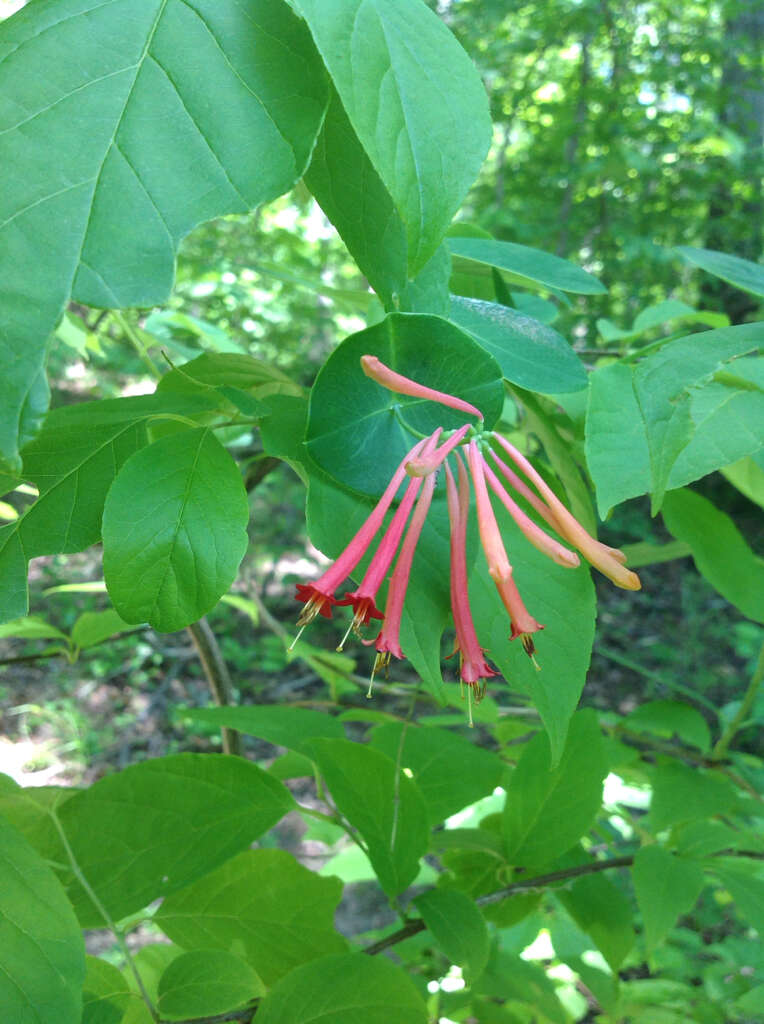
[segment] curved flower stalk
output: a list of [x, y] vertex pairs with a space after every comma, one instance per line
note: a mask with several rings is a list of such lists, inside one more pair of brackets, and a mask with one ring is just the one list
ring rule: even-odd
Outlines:
[[[625, 567], [625, 555], [593, 538], [561, 502], [523, 454], [501, 435], [482, 432], [483, 413], [470, 403], [413, 381], [385, 366], [376, 356], [366, 355], [360, 359], [364, 374], [395, 393], [431, 400], [479, 418], [478, 426], [464, 425], [439, 444], [442, 428], [415, 444], [400, 463], [374, 510], [333, 565], [316, 582], [297, 585], [297, 598], [306, 604], [298, 620], [299, 632], [319, 614], [330, 618], [332, 605], [352, 605], [354, 617], [337, 649], [341, 651], [349, 636], [373, 620], [383, 621], [377, 638], [361, 640], [377, 647], [368, 696], [376, 673], [389, 665], [391, 657], [404, 658], [400, 640], [401, 619], [416, 548], [437, 486], [437, 471], [445, 464], [446, 495], [450, 525], [450, 594], [461, 682], [467, 685], [470, 702], [483, 696], [486, 679], [498, 674], [487, 662], [478, 639], [469, 603], [466, 540], [470, 500], [470, 479], [474, 492], [479, 534], [491, 578], [510, 619], [512, 640], [517, 636], [536, 667], [534, 635], [545, 627], [528, 611], [519, 592], [492, 505], [491, 494], [500, 501], [528, 541], [562, 568], [574, 568], [580, 564], [579, 556], [546, 531], [522, 509], [508, 489], [521, 498], [558, 535], [619, 586], [632, 590], [641, 587], [638, 575]], [[407, 486], [359, 586], [341, 599], [334, 597], [338, 586], [352, 573], [376, 536], [404, 481]], [[397, 555], [383, 612], [377, 605], [377, 595]], [[518, 470], [518, 474], [489, 445], [497, 444]], [[447, 460], [455, 459], [458, 484]], [[485, 449], [499, 473], [486, 462]], [[460, 455], [460, 447], [468, 463], [469, 474]]]

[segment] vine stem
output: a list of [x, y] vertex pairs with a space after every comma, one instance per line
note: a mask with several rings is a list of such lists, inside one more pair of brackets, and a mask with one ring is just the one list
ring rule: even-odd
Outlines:
[[158, 367], [149, 355], [145, 347], [132, 327], [119, 310], [111, 310], [111, 315], [114, 321], [118, 324], [130, 343], [136, 351], [147, 370], [154, 379], [158, 379], [161, 375]]
[[51, 810], [50, 814], [67, 856], [71, 869], [77, 880], [114, 936], [120, 949], [124, 956], [138, 987], [142, 998], [154, 1022], [159, 1022], [158, 1013], [147, 991], [135, 964], [123, 933], [119, 929], [106, 908], [96, 894], [79, 866], [73, 851], [55, 810]]
[[740, 726], [748, 715], [753, 705], [760, 685], [764, 676], [764, 642], [759, 653], [757, 663], [743, 699], [736, 713], [724, 729], [711, 754], [711, 759], [715, 761], [723, 759]]

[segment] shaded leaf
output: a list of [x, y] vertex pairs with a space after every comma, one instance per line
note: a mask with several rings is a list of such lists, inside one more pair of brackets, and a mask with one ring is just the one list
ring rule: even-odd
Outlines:
[[499, 304], [455, 296], [451, 300], [449, 318], [469, 333], [496, 358], [506, 379], [528, 390], [549, 393], [562, 393], [579, 391], [587, 386], [587, 377], [583, 366], [569, 344], [558, 332], [526, 315]]
[[490, 239], [448, 236], [447, 245], [452, 254], [468, 260], [496, 267], [508, 273], [510, 282], [527, 287], [542, 286], [566, 292], [585, 294], [603, 294], [607, 290], [596, 278], [580, 268], [558, 257], [537, 249], [518, 244]]
[[580, 928], [591, 937], [615, 974], [634, 944], [635, 936], [632, 920], [632, 908], [630, 902], [620, 890], [602, 874], [595, 874], [578, 878], [569, 889], [560, 893], [559, 898]]
[[489, 145], [491, 133], [486, 95], [476, 70], [446, 26], [425, 6], [400, 0], [337, 0], [329, 7], [320, 0], [293, 0], [295, 8], [305, 17], [354, 130], [406, 226], [409, 266], [412, 277], [423, 268], [436, 250], [448, 226], [478, 172]]
[[103, 514], [104, 576], [115, 609], [128, 623], [148, 622], [160, 631], [177, 630], [200, 618], [215, 605], [232, 583], [247, 546], [248, 500], [235, 462], [207, 429], [195, 429], [169, 435], [135, 453], [122, 467], [107, 495]]
[[308, 709], [273, 705], [253, 705], [233, 707], [187, 708], [184, 713], [193, 720], [211, 723], [220, 727], [226, 727], [302, 753], [310, 753], [309, 741], [316, 737], [344, 739], [345, 733], [340, 721], [328, 714]]
[[764, 298], [764, 266], [735, 256], [712, 250], [687, 246], [677, 246], [677, 250], [685, 259], [711, 274], [728, 282], [743, 290]]
[[333, 917], [342, 894], [342, 886], [336, 878], [323, 878], [303, 867], [289, 853], [279, 850], [249, 850], [238, 855], [185, 889], [168, 897], [155, 916], [155, 921], [172, 940], [187, 950], [212, 949], [234, 951], [245, 958], [268, 986], [295, 967], [330, 952], [345, 951], [346, 941], [334, 930]]
[[507, 847], [507, 857], [512, 863], [526, 867], [539, 867], [566, 852], [589, 830], [601, 805], [603, 780], [607, 770], [597, 718], [593, 711], [585, 710], [573, 715], [561, 756], [553, 767], [549, 741], [546, 733], [539, 733], [527, 744], [510, 779], [502, 821], [502, 827]]
[[214, 949], [186, 952], [173, 959], [159, 980], [158, 993], [158, 1009], [162, 1018], [168, 1020], [179, 1020], [220, 1014], [236, 1009], [254, 998], [265, 994], [265, 988], [256, 973], [248, 963], [232, 953]]
[[484, 918], [471, 899], [457, 890], [432, 889], [415, 898], [414, 903], [422, 916], [430, 933], [451, 963], [466, 967], [472, 979], [477, 977], [485, 967], [489, 953], [489, 938]]
[[0, 823], [0, 871], [4, 880], [0, 890], [0, 934], [2, 938], [2, 970], [0, 974], [0, 1003], [6, 1021], [33, 1021], [37, 1024], [80, 1024], [82, 1008], [82, 983], [85, 976], [85, 953], [82, 935], [73, 911], [58, 880], [43, 860], [16, 829], [3, 819]]
[[405, 972], [383, 957], [372, 957], [357, 953], [327, 956], [295, 969], [274, 986], [258, 1008], [258, 1024], [374, 1024], [427, 1024], [428, 1016], [426, 1006], [411, 980]]
[[656, 700], [642, 704], [623, 718], [623, 726], [630, 730], [643, 731], [669, 739], [675, 734], [684, 742], [705, 752], [709, 750], [711, 741], [710, 730], [704, 718], [697, 709], [688, 704], [671, 700]]
[[736, 802], [736, 791], [733, 785], [722, 776], [687, 766], [675, 761], [661, 760], [651, 773], [653, 791], [649, 817], [649, 822], [653, 830], [659, 831], [669, 825], [701, 818], [707, 818], [727, 812]]
[[[0, 162], [16, 170], [0, 201], [0, 300], [5, 311], [0, 343], [9, 356], [0, 385], [0, 452], [16, 466], [17, 449], [31, 436], [47, 402], [43, 365], [45, 344], [70, 295], [91, 306], [148, 306], [165, 301], [172, 283], [175, 251], [181, 238], [196, 224], [224, 213], [244, 212], [286, 191], [303, 173], [325, 110], [325, 73], [305, 27], [285, 3], [256, 0], [244, 7], [234, 0], [115, 0], [84, 11], [78, 0], [47, 0], [28, 6], [0, 25], [4, 58], [0, 72]], [[57, 75], [40, 75], [39, 67], [58, 67]]]
[[636, 853], [632, 873], [635, 891], [644, 923], [645, 939], [648, 955], [662, 942], [680, 915], [687, 913], [694, 907], [704, 883], [702, 868], [698, 863], [688, 859], [675, 856], [660, 845], [644, 846]]
[[312, 753], [327, 784], [336, 807], [359, 832], [367, 846], [370, 859], [383, 889], [391, 896], [401, 892], [415, 879], [419, 867], [419, 860], [426, 850], [428, 843], [428, 827], [425, 801], [416, 783], [406, 776], [396, 762], [378, 751], [344, 740], [316, 739], [311, 742]]

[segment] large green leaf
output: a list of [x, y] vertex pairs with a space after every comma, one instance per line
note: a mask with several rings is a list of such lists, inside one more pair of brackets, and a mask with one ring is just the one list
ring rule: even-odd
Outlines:
[[306, 446], [315, 462], [340, 483], [367, 494], [378, 495], [384, 490], [401, 459], [416, 442], [420, 432], [429, 434], [439, 425], [449, 430], [476, 418], [426, 399], [394, 394], [364, 375], [359, 360], [365, 354], [375, 355], [395, 371], [436, 390], [456, 395], [476, 406], [484, 415], [487, 429], [497, 421], [503, 405], [502, 373], [494, 358], [464, 332], [440, 317], [414, 314], [391, 314], [383, 321], [346, 339], [332, 354], [319, 373], [311, 393]]
[[673, 536], [689, 545], [698, 571], [729, 601], [750, 619], [764, 623], [764, 562], [754, 554], [730, 517], [719, 510], [705, 497], [685, 489], [668, 492], [661, 511], [667, 527]]
[[491, 129], [485, 90], [471, 62], [442, 22], [424, 4], [398, 0], [293, 0], [294, 7], [305, 17], [354, 130], [406, 226], [409, 270], [414, 277], [433, 255], [478, 171], [490, 143]]
[[85, 974], [85, 954], [82, 934], [72, 909], [60, 884], [50, 868], [19, 832], [4, 819], [0, 819], [0, 957], [0, 1005], [5, 1021], [41, 1024], [80, 1024], [82, 1008], [82, 984]]
[[236, 951], [248, 961], [268, 986], [295, 967], [330, 952], [344, 951], [348, 944], [334, 929], [333, 917], [342, 892], [342, 885], [336, 877], [323, 878], [303, 867], [288, 852], [277, 850], [250, 850], [240, 854], [194, 884], [166, 898], [154, 920], [172, 940], [185, 949], [215, 949]]
[[173, 959], [159, 980], [158, 993], [158, 1009], [162, 1019], [171, 1021], [222, 1014], [240, 1007], [254, 998], [265, 995], [263, 983], [251, 966], [233, 953], [215, 949], [207, 949], [202, 951], [186, 952]]
[[429, 821], [434, 825], [479, 799], [490, 794], [500, 782], [505, 767], [499, 758], [457, 734], [431, 726], [417, 727], [391, 723], [374, 728], [371, 744], [395, 760], [400, 753], [400, 765], [409, 770], [425, 798]]
[[529, 867], [539, 867], [566, 852], [589, 830], [601, 805], [602, 785], [607, 769], [600, 729], [594, 712], [586, 709], [573, 716], [561, 757], [553, 767], [549, 740], [545, 733], [539, 733], [528, 743], [510, 779], [502, 822], [508, 857], [512, 863]]
[[[755, 373], [757, 366], [729, 362], [764, 343], [764, 322], [705, 332], [672, 342], [640, 363], [634, 373], [634, 390], [645, 428], [649, 453], [653, 514], [659, 509], [675, 468], [680, 476], [692, 474], [681, 482], [686, 483], [700, 475], [691, 461], [693, 456], [706, 464], [706, 473], [755, 451], [761, 446], [764, 435], [764, 394], [754, 378], [749, 381], [745, 369]], [[709, 446], [710, 452], [686, 452], [691, 466], [683, 467], [679, 459], [703, 427], [707, 443], [713, 437], [717, 443]], [[731, 380], [718, 377], [720, 371], [731, 371]]]
[[596, 489], [600, 515], [605, 516], [613, 505], [651, 490], [656, 511], [666, 489], [680, 487], [760, 449], [764, 435], [764, 406], [760, 360], [739, 357], [764, 342], [764, 325], [749, 324], [694, 334], [668, 343], [635, 367], [614, 363], [591, 374], [586, 426], [586, 458]]
[[163, 416], [192, 415], [214, 408], [215, 402], [204, 396], [148, 396], [78, 404], [54, 410], [49, 414], [39, 435], [23, 449], [24, 476], [39, 488], [39, 497], [20, 518], [0, 530], [0, 621], [24, 616], [28, 605], [26, 578], [28, 559], [41, 555], [82, 550], [100, 539], [102, 511], [106, 494], [116, 474], [129, 456], [147, 442], [146, 426], [154, 418]]
[[350, 123], [337, 93], [333, 92], [328, 111], [305, 180], [327, 216], [337, 229], [356, 262], [388, 310], [417, 311], [447, 315], [449, 302], [448, 287], [451, 263], [446, 250], [440, 247], [413, 281], [409, 281], [406, 227], [396, 209], [392, 199], [362, 146]]
[[258, 1024], [393, 1024], [427, 1024], [428, 1016], [425, 1004], [408, 974], [383, 957], [371, 957], [358, 953], [330, 955], [297, 968], [281, 980], [266, 997], [258, 1008]]
[[508, 307], [490, 302], [453, 296], [451, 300], [449, 318], [459, 326], [470, 333], [480, 344], [495, 356], [507, 380], [529, 390], [548, 393], [562, 393], [579, 391], [587, 387], [587, 377], [583, 365], [564, 338], [554, 329]]
[[[0, 164], [15, 168], [0, 197], [0, 302], [3, 312], [0, 342], [8, 356], [0, 387], [0, 454], [12, 460], [44, 403], [43, 349], [70, 294], [83, 303], [110, 307], [160, 304], [170, 292], [177, 242], [196, 224], [224, 213], [244, 212], [284, 192], [300, 177], [308, 161], [327, 101], [325, 75], [306, 28], [282, 0], [123, 0], [87, 6], [80, 0], [41, 0], [0, 24]], [[40, 67], [57, 68], [57, 74], [40, 74]]]
[[658, 844], [641, 848], [635, 856], [632, 874], [636, 896], [642, 914], [647, 952], [651, 953], [674, 925], [678, 917], [692, 910], [703, 887], [703, 872], [700, 864], [689, 859], [675, 856]]
[[764, 298], [764, 266], [738, 257], [712, 250], [687, 246], [678, 246], [677, 251], [690, 262], [711, 274], [728, 282], [745, 291]]
[[[247, 760], [228, 756], [184, 754], [155, 759], [106, 777], [67, 800], [56, 813], [74, 857], [89, 886], [114, 920], [118, 919], [193, 881], [244, 849], [292, 808], [293, 802], [286, 788]], [[83, 927], [104, 927], [103, 917], [79, 882], [69, 875], [69, 893]]]
[[414, 879], [419, 869], [419, 860], [428, 846], [428, 826], [425, 802], [417, 784], [403, 773], [403, 765], [376, 750], [345, 740], [316, 739], [311, 742], [312, 753], [327, 784], [336, 807], [358, 831], [364, 841], [381, 886], [389, 895], [394, 896], [403, 891]]
[[148, 622], [160, 631], [175, 631], [197, 620], [215, 605], [232, 583], [247, 546], [248, 499], [236, 464], [208, 429], [195, 429], [169, 435], [137, 452], [123, 465], [108, 493], [103, 512], [104, 575], [111, 599], [120, 615], [129, 623]]
[[531, 288], [540, 286], [567, 292], [583, 294], [601, 294], [606, 292], [605, 287], [592, 275], [567, 261], [543, 251], [514, 243], [482, 238], [449, 236], [447, 244], [451, 253], [466, 260], [498, 268], [508, 273], [511, 283]]
[[487, 963], [489, 952], [489, 938], [485, 921], [473, 900], [459, 890], [432, 889], [415, 898], [414, 902], [433, 938], [451, 963], [466, 967], [472, 978], [479, 976]]

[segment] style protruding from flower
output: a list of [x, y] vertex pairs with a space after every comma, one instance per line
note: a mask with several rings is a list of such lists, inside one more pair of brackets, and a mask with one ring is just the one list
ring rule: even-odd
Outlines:
[[[478, 531], [488, 571], [510, 620], [510, 639], [518, 638], [537, 670], [535, 635], [545, 628], [526, 608], [516, 582], [492, 502], [492, 495], [504, 508], [528, 542], [562, 568], [573, 569], [581, 564], [578, 553], [619, 587], [635, 591], [641, 587], [638, 575], [625, 566], [625, 554], [594, 539], [558, 498], [527, 458], [501, 434], [483, 430], [484, 414], [465, 399], [425, 386], [389, 368], [375, 355], [361, 356], [362, 373], [392, 393], [435, 402], [478, 419], [446, 434], [441, 427], [415, 443], [400, 462], [377, 505], [337, 560], [314, 582], [298, 584], [296, 598], [303, 603], [296, 642], [306, 625], [319, 614], [331, 619], [333, 607], [351, 605], [354, 614], [337, 649], [342, 650], [352, 631], [377, 651], [367, 696], [371, 696], [374, 675], [388, 667], [392, 657], [404, 658], [399, 631], [416, 550], [437, 487], [440, 467], [445, 467], [445, 488], [450, 527], [450, 598], [461, 682], [466, 685], [471, 708], [472, 699], [479, 701], [485, 693], [485, 680], [499, 674], [486, 660], [470, 607], [466, 545], [471, 489], [474, 493]], [[339, 599], [334, 595], [371, 547], [394, 503], [400, 499], [358, 587]], [[382, 621], [377, 637], [363, 638], [361, 629], [373, 621]], [[393, 565], [384, 606], [376, 601]], [[535, 513], [558, 536], [552, 536], [532, 517]], [[454, 461], [456, 478], [448, 461]], [[516, 499], [526, 502], [526, 511]]]

